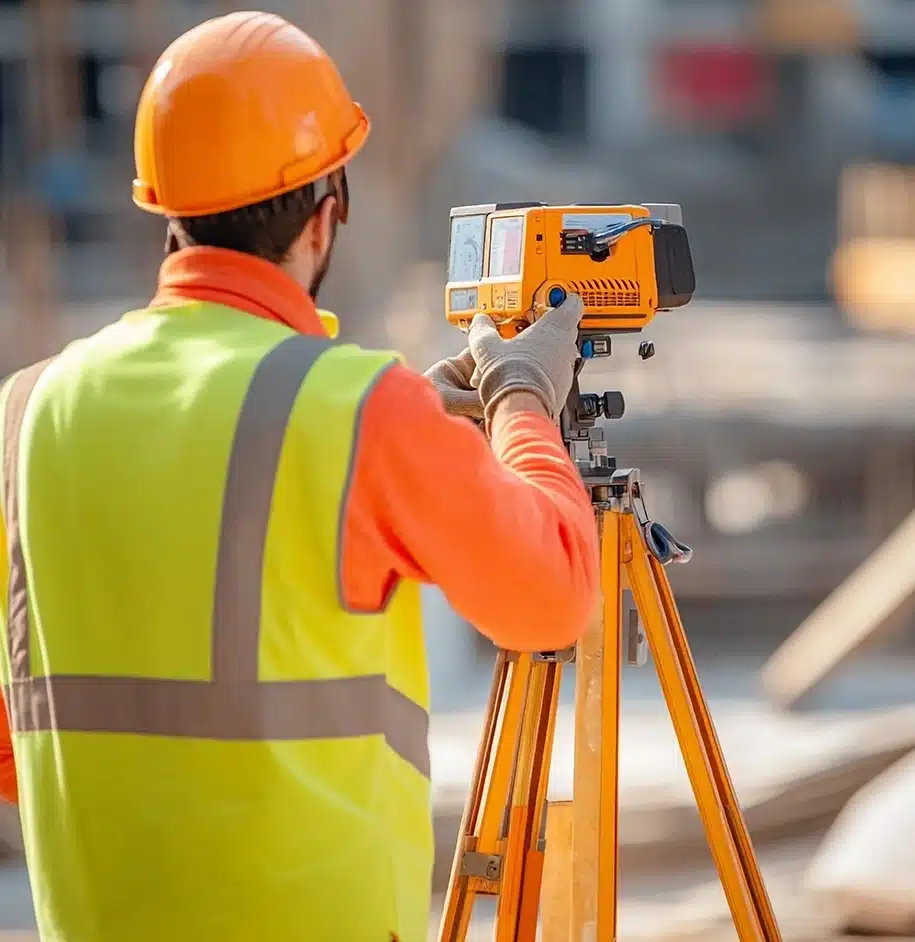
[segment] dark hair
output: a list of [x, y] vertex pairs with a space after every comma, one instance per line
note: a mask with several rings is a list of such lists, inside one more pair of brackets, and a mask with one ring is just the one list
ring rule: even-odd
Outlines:
[[205, 216], [169, 218], [169, 236], [166, 246], [167, 253], [189, 246], [205, 246], [229, 249], [252, 255], [277, 264], [285, 260], [294, 242], [301, 234], [317, 207], [315, 184], [308, 185], [270, 199], [234, 210]]

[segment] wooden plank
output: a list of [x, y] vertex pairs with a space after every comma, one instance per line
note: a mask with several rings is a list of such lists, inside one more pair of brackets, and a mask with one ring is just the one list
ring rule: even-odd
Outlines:
[[856, 238], [838, 247], [832, 261], [831, 281], [836, 298], [850, 321], [854, 324], [874, 330], [910, 330], [915, 320], [915, 277], [911, 263], [915, 242], [913, 237]]
[[839, 243], [843, 244], [858, 239], [881, 238], [910, 238], [915, 236], [915, 167], [892, 164], [853, 164], [843, 169], [839, 184]]
[[541, 900], [541, 942], [571, 942], [572, 896], [571, 862], [572, 858], [574, 817], [572, 801], [548, 802], [545, 856]]
[[[719, 703], [712, 706], [717, 730], [750, 832], [760, 847], [790, 834], [808, 834], [833, 817], [858, 789], [915, 747], [915, 706], [828, 716], [769, 711], [761, 705], [739, 707]], [[668, 869], [692, 861], [708, 861], [708, 850], [689, 782], [665, 708], [657, 703], [646, 713], [624, 710], [621, 732], [620, 860], [624, 883], [652, 868]], [[439, 857], [435, 879], [436, 892], [445, 888], [466, 793], [467, 781], [479, 735], [479, 718], [435, 715], [430, 739], [433, 757], [433, 806]], [[574, 797], [574, 712], [565, 704], [558, 713], [549, 799], [566, 802]], [[588, 821], [586, 837], [598, 829]]]
[[768, 697], [782, 706], [790, 706], [820, 683], [860, 648], [915, 591], [915, 567], [911, 564], [915, 551], [915, 511], [913, 511], [885, 542], [834, 591], [824, 601], [774, 653], [762, 670], [762, 687]]
[[855, 50], [860, 42], [860, 27], [852, 3], [847, 0], [767, 0], [761, 6], [758, 16], [758, 29], [761, 39], [771, 48], [782, 53], [831, 53]]

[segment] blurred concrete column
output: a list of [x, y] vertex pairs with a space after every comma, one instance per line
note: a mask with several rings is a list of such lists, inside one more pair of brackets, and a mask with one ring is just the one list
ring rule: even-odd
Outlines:
[[6, 247], [6, 265], [11, 274], [12, 321], [3, 325], [2, 341], [4, 348], [2, 371], [12, 371], [52, 353], [57, 341], [58, 311], [52, 235], [52, 220], [36, 201], [25, 196], [10, 196], [3, 201], [0, 230]]
[[26, 163], [31, 186], [9, 206], [7, 245], [10, 253], [10, 265], [16, 285], [23, 354], [28, 361], [46, 355], [55, 344], [54, 336], [58, 325], [58, 307], [55, 246], [64, 214], [81, 186], [80, 154], [85, 145], [85, 129], [82, 122], [82, 85], [75, 56], [72, 0], [28, 0], [25, 8], [27, 28], [26, 65], [27, 82]]
[[82, 88], [74, 56], [73, 13], [71, 0], [28, 0], [26, 7], [28, 28], [27, 70], [28, 74], [30, 146], [34, 153], [46, 154], [82, 144], [81, 134], [82, 128], [79, 120]]
[[452, 144], [471, 114], [484, 102], [492, 87], [491, 32], [503, 0], [384, 0], [315, 0], [293, 17], [333, 55], [351, 92], [363, 105], [373, 121], [373, 133], [364, 151], [354, 160], [350, 174], [353, 205], [349, 224], [341, 230], [323, 301], [338, 311], [344, 336], [369, 344], [390, 344], [383, 320], [384, 306], [419, 255], [417, 222], [429, 172]]
[[650, 129], [653, 106], [651, 96], [652, 74], [652, 40], [657, 18], [656, 0], [586, 0], [583, 8], [587, 23], [585, 34], [590, 37], [592, 56], [590, 79], [590, 111], [594, 141], [600, 147], [610, 149], [629, 146]]
[[845, 0], [849, 7], [854, 11], [860, 29], [860, 41], [862, 45], [882, 52], [892, 51], [909, 53], [915, 43], [915, 11], [910, 0]]

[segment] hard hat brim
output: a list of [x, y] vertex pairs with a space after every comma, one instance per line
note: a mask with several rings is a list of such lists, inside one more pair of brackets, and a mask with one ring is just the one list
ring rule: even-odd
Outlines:
[[350, 162], [364, 147], [372, 128], [370, 119], [358, 104], [354, 103], [358, 109], [358, 124], [347, 138], [345, 151], [337, 160], [329, 162], [317, 175], [313, 173], [299, 178], [293, 175], [275, 187], [260, 193], [245, 194], [244, 199], [195, 207], [180, 207], [163, 205], [154, 199], [155, 193], [152, 187], [140, 180], [133, 180], [132, 200], [137, 207], [149, 213], [165, 217], [190, 218], [217, 214], [239, 209], [277, 197], [317, 181]]

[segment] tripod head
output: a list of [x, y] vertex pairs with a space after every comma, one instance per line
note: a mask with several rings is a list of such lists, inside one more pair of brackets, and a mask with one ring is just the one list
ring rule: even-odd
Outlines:
[[[616, 467], [616, 459], [608, 454], [603, 428], [596, 428], [597, 419], [621, 419], [625, 412], [625, 402], [622, 392], [615, 390], [599, 393], [581, 393], [579, 375], [589, 360], [609, 357], [612, 352], [612, 338], [608, 335], [582, 331], [579, 337], [580, 358], [576, 361], [573, 382], [560, 418], [560, 426], [563, 439], [586, 485], [590, 488], [608, 486]], [[642, 342], [639, 347], [639, 358], [646, 360], [655, 354], [655, 348], [651, 342]]]

